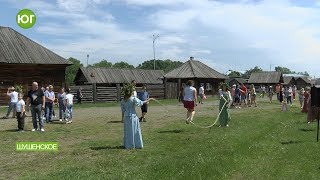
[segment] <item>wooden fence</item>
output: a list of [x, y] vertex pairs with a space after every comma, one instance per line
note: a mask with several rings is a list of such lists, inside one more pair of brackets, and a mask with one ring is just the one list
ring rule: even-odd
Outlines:
[[[74, 101], [77, 101], [76, 95], [78, 90], [81, 86], [82, 90], [82, 96], [83, 94], [82, 102], [113, 102], [120, 101], [123, 97], [121, 94], [121, 89], [122, 87], [118, 83], [116, 87], [114, 87], [106, 86], [94, 84], [90, 85], [72, 86], [69, 88], [71, 89], [71, 93], [75, 95]], [[158, 99], [165, 99], [165, 86], [162, 84], [158, 85], [147, 85], [147, 90], [151, 97]], [[136, 90], [137, 92], [141, 91], [141, 87], [137, 87]]]

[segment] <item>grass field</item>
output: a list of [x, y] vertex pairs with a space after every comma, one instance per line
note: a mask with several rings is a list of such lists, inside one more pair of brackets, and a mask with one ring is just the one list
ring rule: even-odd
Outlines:
[[[147, 122], [142, 124], [142, 130], [145, 149], [137, 150], [122, 150], [123, 136], [123, 125], [120, 121], [120, 109], [118, 104], [89, 104], [74, 107], [74, 124], [61, 124], [57, 121], [53, 124], [46, 124], [44, 133], [36, 132], [31, 132], [32, 125], [30, 117], [27, 118], [26, 127], [27, 131], [20, 133], [14, 132], [16, 125], [16, 120], [12, 119], [0, 120], [0, 179], [7, 179], [319, 179], [320, 175], [319, 150], [320, 145], [316, 141], [316, 123], [306, 124], [306, 115], [301, 113], [297, 103], [287, 112], [281, 112], [279, 103], [270, 104], [258, 98], [259, 106], [255, 108], [231, 109], [232, 119], [228, 128], [220, 128], [216, 126], [210, 129], [203, 129], [190, 124], [185, 124], [185, 110], [173, 100], [160, 101], [163, 105], [151, 102]], [[59, 149], [58, 153], [46, 152], [15, 152], [15, 145], [16, 141], [59, 141]], [[215, 119], [218, 112], [217, 100], [209, 99], [202, 105], [197, 107], [195, 122], [200, 125], [210, 125]], [[4, 113], [3, 107], [0, 113]]]

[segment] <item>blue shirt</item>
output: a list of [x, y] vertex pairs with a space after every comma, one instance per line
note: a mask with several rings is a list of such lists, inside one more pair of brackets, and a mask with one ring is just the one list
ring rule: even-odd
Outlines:
[[146, 101], [149, 97], [149, 95], [147, 91], [142, 91], [144, 92], [139, 92], [138, 94], [138, 98], [142, 101]]

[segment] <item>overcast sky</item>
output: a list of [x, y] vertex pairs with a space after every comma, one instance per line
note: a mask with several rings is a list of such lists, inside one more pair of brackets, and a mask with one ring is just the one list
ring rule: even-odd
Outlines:
[[[156, 40], [156, 58], [186, 61], [191, 55], [224, 74], [228, 69], [242, 71], [255, 66], [259, 66], [266, 70], [274, 69], [277, 65], [284, 66], [296, 71], [307, 71], [313, 76], [320, 77], [319, 69], [320, 65], [320, 2], [315, 0], [180, 0], [32, 0], [0, 0], [0, 25], [10, 27], [52, 50], [65, 58], [74, 57], [86, 63], [86, 54], [90, 55], [89, 63], [95, 63], [103, 59], [109, 60], [113, 62], [120, 61], [126, 61], [134, 65], [141, 63], [145, 60], [153, 59], [152, 42], [152, 34], [159, 34], [160, 37]], [[24, 7], [33, 10], [37, 17], [37, 22], [33, 28], [25, 30], [17, 26], [15, 19], [17, 12]]]

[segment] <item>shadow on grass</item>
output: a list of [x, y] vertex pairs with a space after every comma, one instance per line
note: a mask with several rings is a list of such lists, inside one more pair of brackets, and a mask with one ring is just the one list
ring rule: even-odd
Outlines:
[[102, 146], [98, 147], [90, 147], [91, 150], [97, 150], [95, 151], [102, 150], [107, 150], [120, 149], [124, 149], [124, 146]]
[[313, 129], [308, 129], [302, 128], [298, 130], [301, 130], [299, 131], [307, 132], [316, 131]]
[[287, 145], [294, 144], [302, 143], [302, 141], [290, 141], [292, 140], [284, 142], [279, 142], [283, 145]]
[[180, 133], [184, 131], [182, 130], [181, 130], [175, 129], [177, 130], [172, 130], [160, 131], [157, 133]]
[[3, 130], [6, 132], [17, 132], [17, 129], [6, 129], [8, 130]]
[[106, 123], [122, 123], [122, 121], [109, 121]]

